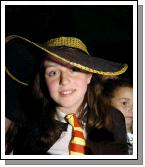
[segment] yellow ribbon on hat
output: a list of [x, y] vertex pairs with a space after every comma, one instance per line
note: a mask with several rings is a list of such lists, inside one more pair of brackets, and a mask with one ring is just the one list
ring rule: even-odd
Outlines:
[[50, 40], [47, 42], [48, 46], [54, 46], [52, 47], [59, 46], [64, 46], [71, 47], [79, 49], [83, 51], [88, 55], [89, 55], [87, 48], [83, 42], [79, 39], [74, 37], [58, 37], [60, 38], [55, 38]]

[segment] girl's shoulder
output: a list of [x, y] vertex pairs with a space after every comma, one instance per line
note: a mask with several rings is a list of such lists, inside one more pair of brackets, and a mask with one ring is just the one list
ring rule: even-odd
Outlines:
[[117, 141], [124, 141], [124, 143], [127, 139], [127, 135], [125, 134], [127, 134], [125, 122], [125, 118], [123, 114], [121, 113], [122, 112], [114, 108], [113, 107], [110, 111], [110, 113], [112, 117], [112, 125], [111, 132], [112, 130], [114, 134], [114, 138], [115, 137]]
[[108, 111], [111, 116], [112, 116], [113, 120], [117, 120], [116, 119], [118, 120], [119, 119], [123, 121], [125, 121], [125, 118], [122, 112], [117, 109], [113, 107], [110, 107]]

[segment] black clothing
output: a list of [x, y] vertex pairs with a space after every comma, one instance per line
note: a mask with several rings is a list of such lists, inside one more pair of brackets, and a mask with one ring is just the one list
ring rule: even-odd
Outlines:
[[[97, 155], [121, 155], [128, 154], [127, 138], [126, 134], [125, 120], [123, 114], [119, 111], [115, 109], [111, 109], [110, 112], [112, 116], [113, 122], [113, 128], [102, 128], [98, 129], [94, 127], [90, 131], [87, 135], [86, 143], [88, 148], [86, 154]], [[39, 125], [39, 121], [35, 121], [30, 125], [19, 130], [19, 131], [15, 140], [13, 153], [19, 155], [43, 155], [50, 154], [47, 152], [53, 144], [57, 141], [60, 136], [62, 132], [67, 130], [67, 123], [63, 123], [58, 121], [55, 122], [57, 123], [59, 128], [60, 128], [60, 132], [49, 144], [45, 144], [41, 137], [42, 137], [42, 133], [41, 129]], [[49, 124], [48, 120], [47, 123]], [[45, 119], [46, 121], [46, 116]]]

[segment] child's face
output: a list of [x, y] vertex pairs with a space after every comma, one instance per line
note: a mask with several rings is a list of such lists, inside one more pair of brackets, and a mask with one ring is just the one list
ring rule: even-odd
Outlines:
[[44, 63], [45, 71], [45, 78], [49, 93], [52, 99], [57, 103], [61, 110], [61, 111], [66, 113], [67, 114], [72, 112], [76, 112], [78, 108], [81, 104], [83, 101], [85, 94], [87, 90], [87, 86], [90, 82], [92, 75], [92, 74], [85, 73], [81, 72], [76, 68], [72, 67], [69, 68], [56, 63], [51, 61], [46, 60]]
[[132, 129], [133, 113], [133, 89], [130, 87], [119, 87], [119, 89], [118, 87], [114, 93], [114, 97], [112, 99], [112, 105], [122, 112], [124, 114], [125, 118], [127, 131], [130, 131]]

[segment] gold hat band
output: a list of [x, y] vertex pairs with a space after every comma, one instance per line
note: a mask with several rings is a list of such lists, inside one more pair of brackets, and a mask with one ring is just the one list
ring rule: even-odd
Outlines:
[[47, 42], [48, 46], [55, 46], [53, 47], [58, 46], [64, 46], [71, 47], [79, 49], [83, 51], [88, 55], [89, 55], [86, 45], [80, 40], [74, 37], [58, 37], [60, 38], [55, 38], [50, 40]]

